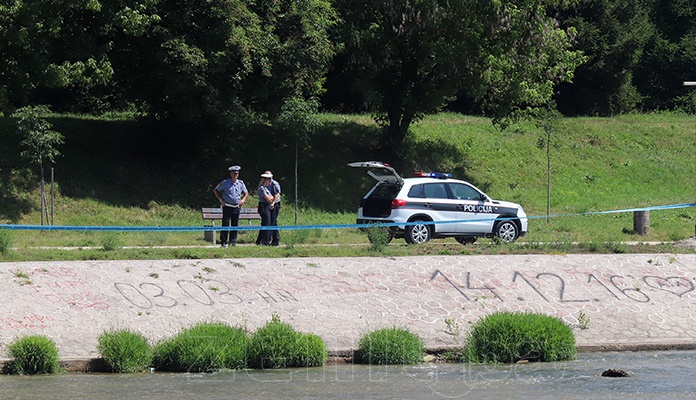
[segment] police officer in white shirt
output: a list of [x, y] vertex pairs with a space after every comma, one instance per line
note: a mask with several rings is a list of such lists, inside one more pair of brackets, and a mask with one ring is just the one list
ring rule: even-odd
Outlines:
[[[238, 226], [240, 209], [244, 204], [249, 194], [247, 189], [243, 181], [238, 179], [241, 168], [237, 164], [228, 168], [231, 177], [222, 181], [214, 188], [213, 192], [222, 207], [222, 226]], [[237, 241], [238, 231], [234, 230], [229, 231], [223, 229], [220, 234], [220, 241], [221, 247], [235, 246]]]

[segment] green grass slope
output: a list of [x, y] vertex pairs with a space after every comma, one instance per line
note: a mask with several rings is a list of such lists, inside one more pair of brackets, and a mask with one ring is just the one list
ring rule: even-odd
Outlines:
[[[284, 200], [280, 224], [293, 225], [296, 217], [299, 224], [352, 224], [360, 198], [373, 183], [361, 172], [345, 166], [348, 162], [381, 158], [377, 147], [379, 130], [368, 116], [322, 114], [324, 127], [298, 148], [298, 177], [295, 181], [295, 138], [292, 133], [278, 132], [264, 126], [249, 126], [228, 132], [212, 132], [195, 128], [154, 126], [126, 118], [105, 120], [62, 115], [48, 119], [66, 138], [55, 166], [55, 225], [89, 225], [202, 226], [199, 208], [217, 205], [211, 191], [216, 183], [225, 177], [228, 164], [242, 164], [242, 178], [254, 193], [261, 171], [271, 169], [283, 186]], [[455, 177], [468, 180], [495, 198], [521, 203], [531, 217], [529, 234], [522, 242], [571, 241], [675, 241], [694, 235], [694, 208], [651, 211], [649, 235], [639, 236], [632, 234], [632, 213], [589, 215], [582, 213], [694, 202], [696, 168], [695, 117], [668, 113], [598, 118], [567, 118], [553, 135], [550, 154], [551, 176], [551, 215], [556, 215], [546, 222], [547, 188], [546, 134], [530, 124], [519, 124], [502, 132], [495, 129], [488, 119], [451, 114], [432, 115], [414, 126], [400, 158], [391, 161], [405, 177], [417, 169], [452, 172]], [[40, 220], [38, 171], [19, 157], [20, 149], [12, 118], [0, 118], [0, 223], [38, 224]], [[120, 245], [203, 244], [201, 232], [175, 233], [52, 232], [14, 231], [14, 245], [21, 248], [41, 245], [100, 246], [112, 241]], [[367, 242], [356, 230], [328, 230], [323, 232], [285, 233], [305, 243], [344, 243]], [[240, 242], [254, 242], [256, 232], [244, 233]]]

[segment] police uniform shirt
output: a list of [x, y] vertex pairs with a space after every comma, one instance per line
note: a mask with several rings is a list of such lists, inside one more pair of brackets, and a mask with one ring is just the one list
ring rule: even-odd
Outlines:
[[[281, 192], [281, 190], [280, 185], [278, 181], [272, 179], [271, 181], [270, 190], [271, 195], [275, 196], [276, 194], [280, 194]], [[277, 203], [275, 204], [279, 204], [280, 202], [280, 197], [279, 195]]]
[[216, 190], [220, 193], [223, 200], [227, 205], [235, 206], [238, 205], [241, 199], [247, 191], [247, 189], [243, 181], [238, 179], [236, 182], [232, 182], [232, 178], [221, 181], [216, 187]]
[[260, 184], [258, 191], [259, 199], [259, 203], [262, 204], [266, 205], [267, 204], [271, 204], [266, 201], [265, 196], [268, 195], [272, 196], [272, 194], [270, 190], [270, 186], [268, 187], [261, 185]]

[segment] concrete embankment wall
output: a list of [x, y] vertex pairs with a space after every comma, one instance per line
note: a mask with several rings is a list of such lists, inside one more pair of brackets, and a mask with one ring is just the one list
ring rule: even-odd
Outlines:
[[584, 350], [659, 348], [693, 348], [696, 344], [696, 255], [641, 254], [623, 255], [430, 256], [395, 258], [323, 258], [56, 262], [0, 263], [0, 341], [2, 348], [1, 358], [6, 358], [6, 345], [19, 336], [45, 334], [57, 342], [62, 359], [98, 359], [97, 339], [105, 330], [125, 328], [140, 332], [154, 342], [173, 335], [181, 329], [201, 321], [222, 321], [254, 331], [276, 314], [299, 330], [320, 335], [333, 353], [348, 352], [356, 347], [360, 336], [373, 329], [396, 326], [407, 328], [421, 336], [429, 349], [462, 346], [469, 325], [488, 313], [504, 310], [538, 312], [558, 316], [574, 328], [578, 346]]

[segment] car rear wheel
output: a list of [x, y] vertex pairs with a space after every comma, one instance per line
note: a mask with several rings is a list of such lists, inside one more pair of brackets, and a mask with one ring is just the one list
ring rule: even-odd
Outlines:
[[510, 243], [515, 241], [519, 236], [519, 230], [518, 226], [514, 221], [510, 220], [504, 220], [497, 222], [495, 230], [495, 236], [499, 238], [502, 242], [506, 243]]
[[410, 221], [415, 223], [414, 225], [410, 225], [406, 226], [405, 231], [404, 237], [406, 242], [410, 244], [420, 244], [425, 243], [430, 240], [432, 236], [430, 228], [428, 225], [421, 223], [421, 220], [414, 221]]
[[466, 245], [475, 243], [477, 241], [477, 237], [473, 236], [459, 236], [454, 239], [459, 243], [463, 245]]

